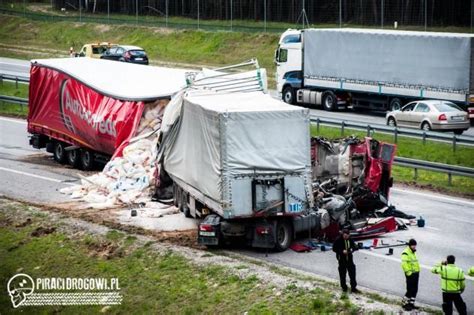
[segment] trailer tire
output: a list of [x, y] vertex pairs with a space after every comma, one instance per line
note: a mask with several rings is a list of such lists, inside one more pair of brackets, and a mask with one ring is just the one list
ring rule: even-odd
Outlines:
[[58, 141], [54, 143], [54, 147], [53, 156], [55, 161], [59, 163], [64, 164], [66, 160], [66, 155], [65, 144], [62, 142]]
[[323, 93], [322, 105], [323, 105], [324, 110], [329, 111], [333, 111], [337, 110], [337, 98], [335, 94], [331, 91], [327, 91]]
[[94, 169], [95, 165], [94, 156], [92, 151], [83, 149], [80, 155], [80, 165], [82, 170], [89, 171]]
[[398, 98], [393, 98], [390, 102], [389, 106], [389, 110], [391, 111], [400, 110], [403, 105], [402, 101]]
[[179, 195], [178, 197], [179, 191], [178, 193], [179, 188], [174, 182], [173, 184], [173, 205], [178, 208], [179, 208]]
[[275, 250], [280, 252], [284, 251], [289, 248], [292, 242], [293, 234], [291, 225], [287, 221], [283, 220], [279, 220], [276, 225], [275, 240]]
[[290, 104], [295, 105], [296, 103], [295, 93], [294, 89], [290, 86], [286, 86], [283, 90], [282, 99], [284, 102]]
[[71, 150], [67, 151], [67, 161], [69, 165], [75, 168], [78, 168], [80, 164], [80, 159], [81, 153], [79, 149], [73, 149], [75, 150]]

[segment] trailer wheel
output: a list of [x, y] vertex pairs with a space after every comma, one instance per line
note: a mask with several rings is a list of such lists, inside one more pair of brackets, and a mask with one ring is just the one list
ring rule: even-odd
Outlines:
[[323, 108], [328, 111], [335, 111], [337, 108], [337, 98], [335, 94], [331, 91], [326, 91], [325, 93], [324, 91], [322, 103], [323, 103]]
[[53, 154], [55, 161], [62, 164], [65, 163], [66, 159], [66, 157], [65, 144], [59, 141], [54, 143], [54, 150]]
[[291, 225], [286, 221], [281, 220], [277, 222], [276, 229], [276, 235], [275, 249], [278, 251], [285, 251], [291, 245], [292, 239], [292, 234], [293, 236]]
[[75, 168], [78, 168], [80, 164], [80, 150], [76, 149], [72, 150], [67, 151], [67, 161], [69, 165]]
[[80, 165], [83, 170], [88, 171], [93, 170], [95, 165], [93, 153], [89, 150], [82, 150], [81, 155], [80, 161]]
[[296, 104], [295, 93], [294, 89], [290, 86], [288, 86], [284, 88], [282, 96], [283, 101], [289, 104]]
[[400, 110], [403, 105], [401, 100], [398, 98], [394, 98], [390, 101], [389, 110], [392, 111]]
[[180, 208], [178, 207], [179, 205], [179, 201], [178, 197], [179, 199], [178, 192], [179, 188], [178, 187], [174, 182], [173, 185], [173, 204], [174, 206]]

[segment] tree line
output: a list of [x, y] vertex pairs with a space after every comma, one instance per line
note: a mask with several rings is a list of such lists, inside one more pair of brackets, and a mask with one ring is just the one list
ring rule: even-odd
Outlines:
[[[309, 22], [313, 24], [327, 23], [338, 24], [340, 15], [344, 24], [380, 25], [383, 19], [384, 24], [392, 24], [395, 20], [401, 25], [423, 25], [426, 21], [429, 26], [471, 26], [471, 0], [329, 0], [306, 0], [305, 9]], [[231, 18], [238, 20], [246, 20], [261, 21], [266, 17], [267, 21], [271, 21], [295, 23], [301, 14], [303, 0], [144, 0], [54, 0], [56, 9], [66, 8], [68, 10], [72, 9], [71, 3], [77, 8], [81, 4], [82, 10], [93, 13], [105, 13], [108, 9], [108, 2], [110, 12], [134, 15], [137, 9], [136, 5], [138, 2], [138, 14], [143, 15], [149, 15], [162, 16], [166, 15], [193, 18], [197, 18], [199, 2], [199, 18], [204, 19], [227, 20]]]

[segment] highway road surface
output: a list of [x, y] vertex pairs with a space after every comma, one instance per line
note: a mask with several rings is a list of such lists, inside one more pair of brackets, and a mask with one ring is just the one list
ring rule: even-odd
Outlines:
[[[312, 116], [337, 119], [364, 123], [379, 124], [383, 125], [386, 123], [385, 118], [385, 113], [381, 112], [354, 112], [350, 109], [348, 109], [336, 112], [330, 112], [319, 109], [311, 108], [311, 114]], [[29, 68], [30, 64], [29, 61], [25, 60], [6, 58], [0, 58], [0, 74], [2, 73], [26, 77], [29, 77]], [[474, 136], [474, 127], [472, 127], [463, 133], [463, 135]], [[278, 94], [275, 90], [271, 90], [270, 93], [273, 97], [277, 98]]]
[[[430, 305], [441, 306], [441, 296], [438, 276], [430, 274], [430, 267], [445, 258], [449, 254], [455, 255], [459, 266], [465, 269], [474, 265], [474, 243], [473, 238], [474, 214], [474, 201], [461, 198], [450, 197], [419, 190], [400, 188], [393, 188], [390, 201], [400, 210], [417, 215], [422, 215], [426, 221], [426, 228], [411, 227], [408, 231], [399, 231], [382, 238], [387, 243], [394, 243], [398, 240], [407, 240], [413, 237], [418, 240], [418, 251], [422, 267], [419, 301]], [[58, 189], [78, 183], [78, 173], [85, 173], [55, 163], [50, 155], [29, 147], [25, 121], [0, 117], [0, 195], [45, 204], [52, 204], [70, 201], [67, 197], [59, 193]], [[361, 250], [355, 254], [358, 281], [361, 287], [366, 287], [400, 296], [404, 294], [404, 280], [399, 259], [402, 248], [396, 248], [393, 256], [386, 256], [387, 250]], [[267, 257], [263, 252], [238, 249], [247, 255], [331, 278], [337, 278], [337, 264], [333, 252], [314, 251], [310, 253], [297, 253], [290, 250], [282, 253], [270, 253]], [[470, 314], [474, 314], [474, 283], [471, 277], [467, 282], [467, 288], [463, 295], [469, 307]]]

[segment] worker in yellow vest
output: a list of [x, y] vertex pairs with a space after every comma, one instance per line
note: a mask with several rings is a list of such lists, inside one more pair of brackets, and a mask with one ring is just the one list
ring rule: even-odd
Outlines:
[[403, 299], [403, 310], [410, 311], [417, 308], [415, 304], [416, 297], [418, 290], [419, 277], [420, 267], [416, 253], [417, 243], [415, 239], [410, 239], [407, 246], [401, 254], [402, 268], [405, 274], [406, 280], [406, 293]]
[[453, 301], [459, 314], [463, 315], [467, 314], [467, 310], [466, 305], [461, 296], [465, 288], [465, 277], [462, 269], [454, 265], [455, 261], [455, 257], [453, 255], [449, 255], [446, 260], [432, 269], [432, 272], [441, 276], [441, 286], [443, 299], [443, 303], [442, 307], [445, 314], [449, 315], [453, 314]]

